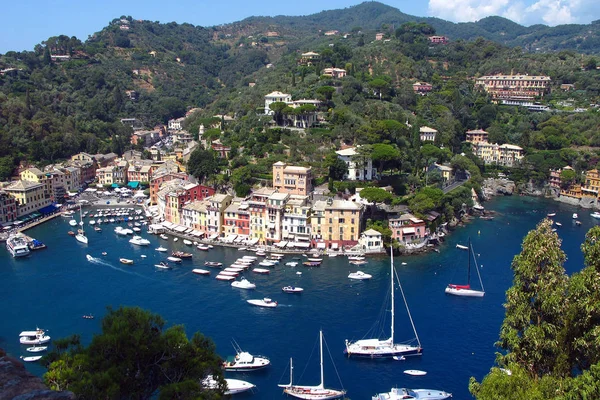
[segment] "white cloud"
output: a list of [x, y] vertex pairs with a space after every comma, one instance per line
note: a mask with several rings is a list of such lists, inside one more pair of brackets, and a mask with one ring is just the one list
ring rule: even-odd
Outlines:
[[429, 0], [428, 11], [429, 15], [446, 19], [457, 22], [475, 21], [490, 15], [499, 15], [526, 25], [537, 24], [541, 23], [554, 26], [559, 24], [576, 23], [588, 23], [596, 19], [600, 19], [600, 2], [596, 0]]

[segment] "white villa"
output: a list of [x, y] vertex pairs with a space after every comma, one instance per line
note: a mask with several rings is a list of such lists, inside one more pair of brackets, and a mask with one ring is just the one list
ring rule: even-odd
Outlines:
[[375, 178], [377, 174], [372, 165], [372, 159], [365, 157], [362, 161], [357, 159], [357, 149], [359, 146], [336, 151], [336, 153], [341, 160], [345, 162], [348, 169], [347, 173], [344, 177], [345, 180], [371, 180]]
[[292, 103], [292, 97], [290, 94], [286, 94], [278, 91], [275, 91], [266, 95], [265, 96], [265, 106], [264, 115], [271, 115], [274, 113], [270, 109], [270, 104], [277, 102]]
[[373, 252], [376, 253], [384, 252], [384, 248], [382, 238], [382, 234], [374, 229], [368, 229], [362, 233], [358, 241], [358, 245], [363, 252], [369, 253]]
[[421, 142], [428, 141], [434, 142], [437, 134], [438, 132], [437, 130], [426, 126], [422, 126], [424, 127], [420, 127], [419, 131], [420, 133], [420, 138]]

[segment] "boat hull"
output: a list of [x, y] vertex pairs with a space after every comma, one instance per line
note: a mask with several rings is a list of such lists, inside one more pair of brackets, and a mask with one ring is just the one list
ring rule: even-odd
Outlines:
[[288, 394], [290, 396], [301, 399], [312, 400], [316, 399], [323, 400], [336, 399], [340, 398], [344, 396], [346, 392], [340, 390], [326, 389], [314, 388], [298, 386], [293, 386], [284, 389], [284, 393]]
[[454, 288], [448, 287], [445, 289], [445, 293], [448, 294], [456, 296], [467, 297], [484, 297], [485, 292], [471, 289]]
[[402, 345], [386, 346], [384, 348], [374, 349], [373, 348], [357, 346], [350, 343], [348, 343], [344, 352], [348, 357], [371, 359], [384, 359], [403, 356], [405, 357], [410, 356], [418, 356], [422, 355], [422, 348], [417, 346]]

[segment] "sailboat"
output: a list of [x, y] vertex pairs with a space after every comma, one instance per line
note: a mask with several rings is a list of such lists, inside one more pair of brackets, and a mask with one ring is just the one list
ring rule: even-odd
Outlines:
[[88, 244], [88, 238], [85, 234], [84, 229], [83, 220], [81, 212], [81, 206], [80, 209], [80, 222], [81, 226], [76, 236], [75, 235], [76, 240], [82, 243], [87, 244]]
[[[471, 297], [483, 297], [485, 293], [479, 270], [473, 249], [471, 244], [471, 240], [469, 238], [469, 245], [468, 243], [469, 250], [467, 280], [467, 285], [462, 285], [450, 284], [445, 288], [445, 293], [458, 296]], [[481, 290], [476, 290], [472, 289], [470, 285], [471, 265], [471, 255], [475, 262], [475, 266], [481, 287]]]
[[296, 398], [309, 400], [316, 399], [322, 400], [335, 399], [342, 397], [346, 394], [346, 390], [328, 389], [324, 387], [323, 353], [323, 334], [321, 329], [320, 334], [320, 363], [321, 381], [319, 385], [315, 386], [309, 386], [293, 385], [293, 366], [291, 357], [290, 359], [290, 382], [291, 383], [277, 386], [284, 388], [284, 393]]
[[393, 258], [393, 250], [391, 249], [390, 275], [391, 285], [391, 333], [389, 338], [383, 340], [379, 338], [363, 339], [352, 342], [346, 339], [345, 344], [346, 347], [344, 351], [349, 357], [378, 358], [389, 358], [403, 356], [421, 355], [422, 349], [420, 341], [406, 301], [402, 287], [398, 278], [398, 283], [414, 333], [417, 345], [413, 345], [408, 343], [394, 343], [394, 318], [395, 314], [394, 295], [394, 278], [395, 274]]

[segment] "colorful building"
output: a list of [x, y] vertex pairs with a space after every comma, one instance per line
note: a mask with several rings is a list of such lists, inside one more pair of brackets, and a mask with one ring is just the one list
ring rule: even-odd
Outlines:
[[291, 195], [285, 206], [285, 211], [282, 224], [282, 240], [299, 243], [310, 243], [311, 237], [311, 223], [310, 225], [311, 208], [308, 202], [308, 196], [297, 196]]
[[18, 215], [17, 208], [17, 204], [14, 196], [3, 190], [0, 190], [0, 224], [5, 224], [10, 223], [16, 221]]
[[208, 203], [207, 212], [207, 233], [211, 239], [215, 239], [217, 237], [222, 235], [224, 231], [223, 229], [224, 221], [224, 213], [226, 209], [232, 202], [232, 196], [225, 194], [216, 194], [206, 199]]
[[246, 238], [250, 238], [250, 215], [249, 206], [245, 201], [239, 200], [233, 200], [231, 204], [224, 210], [224, 235], [233, 235], [242, 236]]
[[312, 239], [317, 248], [339, 249], [349, 246], [357, 245], [359, 237], [363, 210], [361, 205], [347, 200], [336, 200], [330, 199], [326, 201], [316, 201], [313, 206], [311, 212]]
[[50, 205], [51, 201], [49, 197], [46, 196], [46, 191], [44, 183], [40, 183], [24, 180], [19, 180], [4, 188], [4, 191], [14, 198], [17, 209], [17, 216], [19, 217], [39, 210]]
[[281, 241], [282, 235], [282, 228], [283, 216], [285, 211], [285, 207], [290, 195], [287, 193], [281, 193], [275, 192], [268, 197], [267, 202], [267, 213], [266, 218], [267, 226], [265, 232], [265, 239], [267, 244], [272, 244]]
[[300, 195], [305, 196], [312, 192], [312, 171], [311, 167], [290, 166], [281, 161], [273, 164], [273, 187], [278, 191], [282, 193], [287, 193], [293, 195]]
[[388, 220], [389, 227], [392, 231], [392, 238], [402, 243], [422, 242], [427, 236], [428, 232], [425, 221], [422, 220], [412, 215], [407, 213], [396, 218], [392, 218]]
[[530, 103], [539, 98], [543, 97], [545, 93], [550, 89], [551, 78], [547, 76], [513, 75], [493, 75], [491, 76], [483, 76], [476, 79], [475, 85], [485, 90], [490, 96], [493, 102], [498, 102], [507, 104]]

